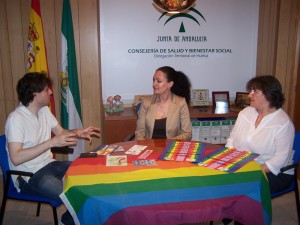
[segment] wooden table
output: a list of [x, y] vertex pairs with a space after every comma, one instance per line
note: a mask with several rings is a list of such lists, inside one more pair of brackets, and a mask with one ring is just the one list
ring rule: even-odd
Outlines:
[[[219, 221], [223, 218], [231, 218], [241, 222], [245, 225], [254, 225], [271, 224], [272, 215], [270, 194], [267, 180], [261, 168], [256, 162], [252, 161], [234, 173], [229, 173], [207, 168], [188, 162], [157, 160], [157, 166], [133, 166], [132, 161], [139, 156], [128, 156], [128, 166], [105, 166], [105, 157], [100, 156], [96, 158], [78, 158], [71, 165], [65, 176], [65, 187], [61, 197], [64, 203], [75, 219], [76, 224], [115, 225], [175, 225], [200, 222]], [[148, 159], [157, 159], [167, 144], [169, 140], [146, 140], [117, 143], [126, 150], [135, 145], [147, 145], [147, 149], [154, 150]], [[218, 145], [207, 144], [206, 149], [212, 150], [219, 149]]]

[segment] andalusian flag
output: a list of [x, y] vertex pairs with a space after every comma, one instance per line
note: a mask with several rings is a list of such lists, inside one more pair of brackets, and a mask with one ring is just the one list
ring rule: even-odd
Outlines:
[[[46, 49], [44, 37], [43, 27], [40, 9], [40, 0], [32, 0], [31, 6], [28, 37], [27, 60], [27, 72], [46, 72], [49, 77], [48, 69]], [[54, 98], [52, 94], [50, 105], [51, 111], [55, 116], [55, 107]]]
[[[63, 128], [70, 129], [82, 129], [82, 122], [79, 90], [76, 59], [75, 46], [72, 19], [71, 9], [69, 0], [63, 0], [62, 25], [62, 55], [61, 88], [61, 116], [62, 124]], [[78, 157], [80, 153], [85, 152], [84, 140], [78, 141], [73, 154], [69, 154], [69, 160], [72, 160]]]

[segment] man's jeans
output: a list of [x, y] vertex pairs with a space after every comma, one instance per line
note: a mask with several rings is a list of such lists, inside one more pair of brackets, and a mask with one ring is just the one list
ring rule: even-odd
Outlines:
[[71, 163], [70, 161], [53, 161], [45, 166], [39, 170], [29, 179], [28, 183], [23, 179], [19, 179], [19, 186], [21, 191], [23, 192], [37, 195], [50, 198], [60, 202], [62, 202], [59, 196], [63, 191], [63, 182], [62, 180], [65, 174]]

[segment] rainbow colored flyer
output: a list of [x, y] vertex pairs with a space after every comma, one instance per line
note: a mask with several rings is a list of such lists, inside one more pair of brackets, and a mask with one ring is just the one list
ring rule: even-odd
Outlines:
[[201, 156], [205, 146], [205, 144], [203, 143], [196, 142], [170, 141], [159, 158], [160, 159], [164, 160], [183, 161], [196, 162], [200, 162]]
[[250, 161], [256, 158], [259, 154], [254, 153], [244, 150], [238, 150], [234, 148], [227, 148], [225, 147], [208, 156], [202, 161], [198, 163], [198, 165], [231, 173], [237, 170]]

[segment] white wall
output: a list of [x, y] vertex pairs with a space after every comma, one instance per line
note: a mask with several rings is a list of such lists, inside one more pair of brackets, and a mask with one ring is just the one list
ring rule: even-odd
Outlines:
[[[211, 91], [229, 91], [232, 98], [237, 91], [245, 91], [245, 84], [251, 77], [255, 76], [259, 7], [259, 0], [197, 0], [194, 8], [203, 15], [204, 19], [192, 10], [185, 13], [193, 18], [181, 17], [175, 18], [164, 24], [173, 14], [166, 15], [159, 19], [162, 14], [151, 1], [131, 0], [100, 0], [101, 63], [102, 69], [103, 98], [105, 103], [107, 96], [121, 94], [123, 102], [132, 102], [134, 95], [139, 94], [152, 94], [152, 77], [156, 69], [161, 66], [168, 65], [187, 74], [190, 78], [193, 89], [209, 89], [211, 95]], [[213, 52], [203, 53], [191, 53], [192, 50], [213, 49]], [[201, 41], [183, 41], [183, 37], [194, 38], [201, 37]], [[162, 36], [170, 37], [165, 42], [157, 41]], [[183, 22], [185, 32], [179, 32], [180, 26]], [[145, 53], [131, 53], [137, 49], [141, 49]], [[217, 52], [219, 48], [226, 52]], [[175, 36], [180, 40], [175, 42]]]

